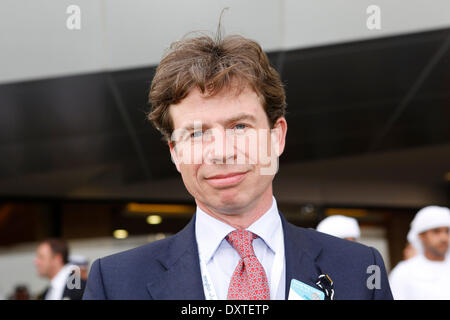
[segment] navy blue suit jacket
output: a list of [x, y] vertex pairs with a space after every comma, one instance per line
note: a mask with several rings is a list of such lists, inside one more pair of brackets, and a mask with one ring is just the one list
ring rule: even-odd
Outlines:
[[[197, 300], [205, 299], [201, 276], [195, 232], [195, 215], [186, 227], [174, 236], [133, 249], [96, 260], [92, 265], [83, 299], [110, 299], [133, 300], [156, 299], [182, 300], [186, 299]], [[373, 248], [357, 243], [337, 238], [309, 229], [300, 228], [291, 224], [280, 214], [284, 233], [286, 272], [286, 300], [289, 291], [291, 280], [296, 279], [317, 288], [316, 282], [320, 274], [328, 274], [334, 282], [335, 299], [392, 299], [392, 296], [383, 260], [378, 251]], [[367, 287], [368, 278], [371, 285], [377, 283], [369, 279], [374, 273], [368, 267], [373, 265], [379, 266], [379, 289]]]

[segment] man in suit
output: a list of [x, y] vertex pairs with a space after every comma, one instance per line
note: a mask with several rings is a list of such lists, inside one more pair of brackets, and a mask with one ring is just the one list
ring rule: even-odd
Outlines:
[[51, 238], [40, 243], [36, 251], [36, 257], [34, 261], [39, 275], [50, 280], [50, 285], [41, 293], [37, 297], [38, 300], [82, 300], [84, 289], [86, 285], [86, 281], [80, 278], [79, 268], [69, 263], [68, 259], [69, 253], [69, 248], [66, 242], [61, 239]]
[[92, 264], [84, 299], [286, 299], [290, 298], [317, 299], [392, 299], [383, 260], [376, 250], [357, 243], [343, 240], [311, 230], [297, 227], [287, 222], [278, 209], [272, 188], [272, 182], [278, 169], [278, 157], [283, 153], [287, 131], [285, 93], [279, 74], [270, 66], [267, 56], [256, 42], [240, 36], [216, 37], [200, 36], [175, 42], [159, 64], [151, 86], [149, 96], [152, 107], [149, 118], [166, 139], [172, 159], [197, 207], [194, 217], [184, 229], [172, 237], [97, 260]]

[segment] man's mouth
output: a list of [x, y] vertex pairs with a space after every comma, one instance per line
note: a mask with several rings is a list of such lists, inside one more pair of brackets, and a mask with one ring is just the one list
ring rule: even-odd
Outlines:
[[245, 172], [236, 172], [224, 174], [221, 174], [215, 175], [205, 179], [207, 183], [214, 187], [219, 188], [224, 188], [233, 186], [238, 184], [244, 179], [248, 172], [249, 171]]

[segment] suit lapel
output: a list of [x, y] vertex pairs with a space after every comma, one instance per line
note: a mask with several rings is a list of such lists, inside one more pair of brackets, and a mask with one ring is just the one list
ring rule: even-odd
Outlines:
[[321, 248], [313, 243], [303, 230], [287, 222], [284, 217], [280, 214], [283, 226], [285, 247], [286, 271], [286, 289], [285, 287], [286, 300], [288, 297], [290, 286], [292, 279], [295, 279], [300, 281], [315, 288], [320, 289], [316, 284], [319, 276], [322, 272], [317, 260], [321, 252]]
[[153, 275], [153, 280], [147, 284], [147, 290], [152, 298], [158, 300], [183, 300], [187, 299], [192, 300], [205, 300], [201, 276], [197, 244], [195, 237], [195, 214], [188, 225], [181, 231], [175, 235], [168, 247], [167, 251], [157, 258], [163, 269], [160, 273]]

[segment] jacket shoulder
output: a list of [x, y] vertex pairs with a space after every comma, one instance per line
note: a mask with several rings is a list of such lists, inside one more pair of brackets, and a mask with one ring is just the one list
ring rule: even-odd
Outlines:
[[368, 258], [373, 259], [372, 248], [361, 243], [347, 240], [336, 237], [317, 231], [313, 229], [308, 229], [295, 226], [294, 227], [298, 233], [303, 233], [310, 243], [310, 245], [320, 248], [321, 253], [324, 254], [338, 257], [361, 258], [361, 256], [368, 256]]
[[158, 260], [158, 257], [170, 247], [173, 236], [166, 239], [160, 240], [131, 249], [114, 254], [95, 260], [92, 264], [83, 298], [87, 300], [120, 299], [130, 299], [135, 300], [148, 299], [146, 284], [154, 279], [155, 275], [166, 269]]
[[148, 265], [155, 261], [159, 257], [161, 253], [166, 251], [170, 245], [171, 241], [174, 236], [171, 237], [146, 244], [140, 246], [107, 256], [98, 259], [99, 263], [101, 263], [102, 271], [106, 271], [108, 268], [121, 269], [127, 269], [131, 268], [135, 271], [137, 266], [143, 263]]

